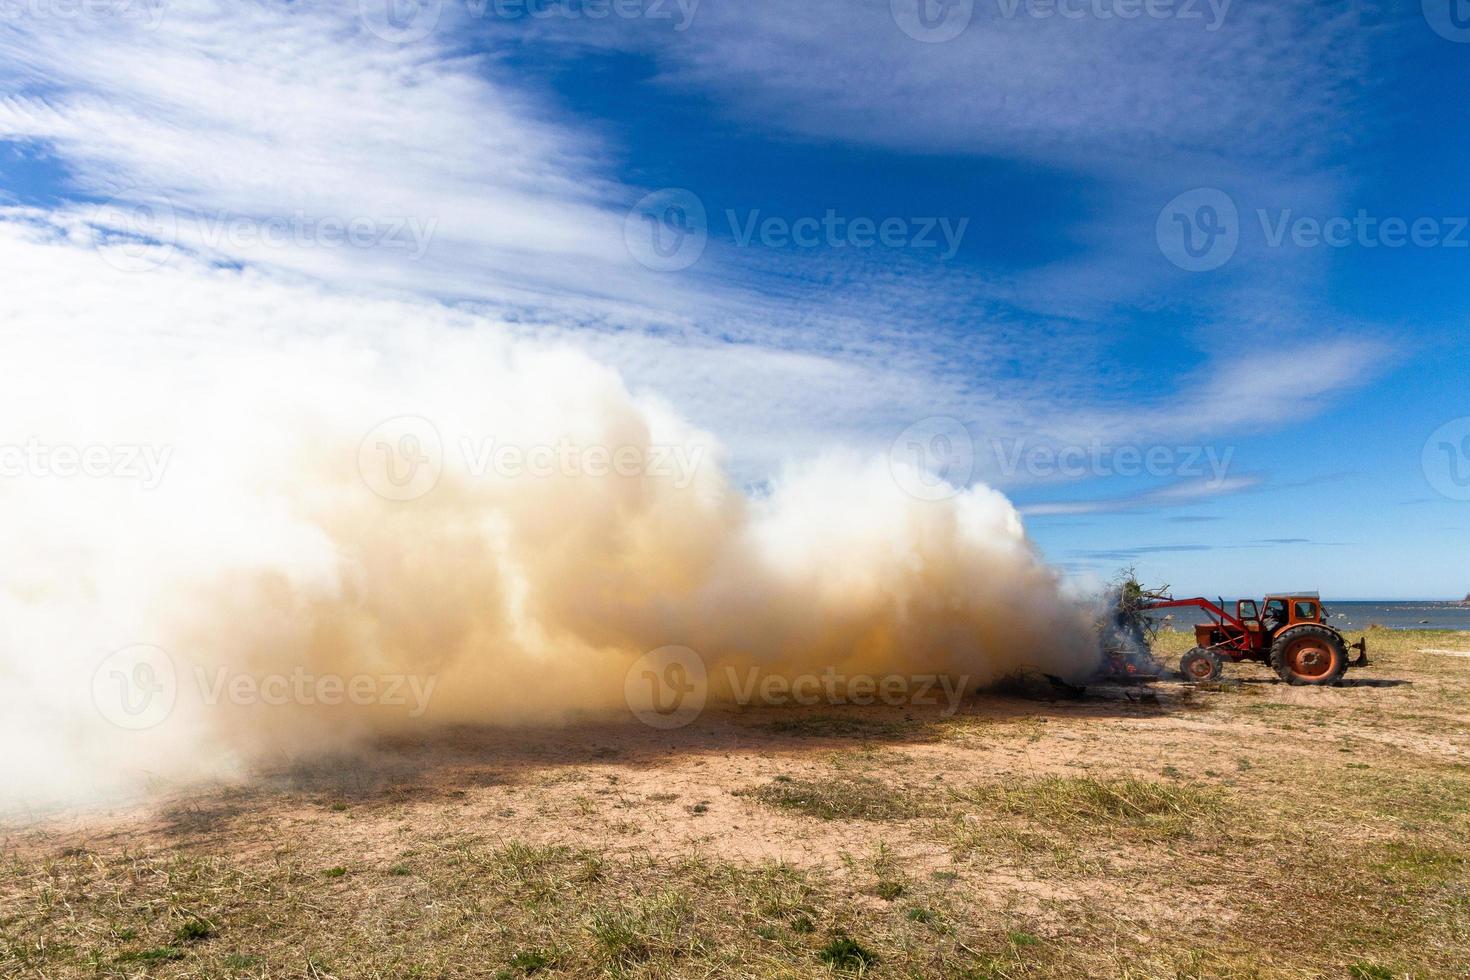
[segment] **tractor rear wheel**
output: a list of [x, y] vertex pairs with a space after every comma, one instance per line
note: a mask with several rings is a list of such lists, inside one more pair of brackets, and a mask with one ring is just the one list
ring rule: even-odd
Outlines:
[[1331, 631], [1318, 626], [1302, 626], [1282, 632], [1273, 642], [1270, 653], [1270, 664], [1284, 682], [1295, 685], [1326, 686], [1340, 681], [1347, 667], [1347, 651], [1341, 638]]
[[1218, 680], [1222, 675], [1222, 664], [1218, 655], [1206, 649], [1196, 647], [1185, 654], [1180, 661], [1180, 671], [1186, 681], [1197, 683]]

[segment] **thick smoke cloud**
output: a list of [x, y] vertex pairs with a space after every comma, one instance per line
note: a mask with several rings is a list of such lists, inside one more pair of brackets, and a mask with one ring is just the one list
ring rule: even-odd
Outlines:
[[[377, 733], [427, 730], [435, 725], [559, 723], [592, 712], [629, 714], [623, 690], [630, 667], [649, 651], [674, 644], [694, 649], [710, 668], [712, 700], [728, 697], [725, 667], [774, 673], [955, 674], [980, 685], [1023, 665], [1071, 676], [1086, 669], [1095, 646], [1086, 614], [1060, 597], [1055, 576], [1032, 552], [1014, 508], [998, 493], [980, 486], [934, 502], [908, 494], [889, 460], [833, 451], [793, 465], [754, 494], [730, 484], [718, 441], [578, 351], [513, 338], [504, 330], [405, 317], [392, 331], [265, 324], [226, 343], [198, 343], [180, 323], [135, 324], [123, 341], [80, 330], [10, 332], [13, 360], [0, 396], [7, 473], [0, 481], [0, 681], [7, 693], [0, 775], [13, 801], [102, 796], [155, 783], [242, 771], [259, 758], [331, 750]], [[161, 692], [163, 716], [120, 714], [115, 700], [135, 686]], [[315, 680], [340, 678], [324, 695]]]

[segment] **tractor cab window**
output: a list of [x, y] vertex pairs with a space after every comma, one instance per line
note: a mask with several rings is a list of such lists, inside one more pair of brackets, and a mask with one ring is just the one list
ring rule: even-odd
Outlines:
[[1297, 601], [1295, 604], [1295, 618], [1300, 621], [1317, 621], [1317, 608], [1316, 603], [1308, 601]]
[[1259, 619], [1259, 612], [1257, 604], [1254, 600], [1243, 600], [1238, 602], [1237, 618], [1243, 621], [1252, 621]]
[[1269, 622], [1273, 622], [1278, 625], [1285, 624], [1288, 620], [1286, 602], [1280, 599], [1266, 601], [1264, 619]]

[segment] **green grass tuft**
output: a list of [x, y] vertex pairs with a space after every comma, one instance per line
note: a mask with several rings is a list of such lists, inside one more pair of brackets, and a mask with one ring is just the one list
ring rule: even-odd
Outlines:
[[191, 918], [178, 927], [174, 933], [175, 940], [184, 943], [201, 941], [213, 935], [213, 929], [209, 923], [201, 919]]
[[514, 970], [525, 975], [531, 975], [541, 971], [553, 968], [557, 962], [557, 956], [553, 953], [539, 948], [516, 951], [511, 957], [509, 963]]
[[141, 950], [124, 952], [115, 957], [115, 962], [151, 963], [171, 961], [182, 959], [185, 954], [181, 949], [171, 946], [167, 946]]
[[878, 897], [886, 901], [893, 901], [906, 894], [906, 888], [902, 883], [890, 880], [883, 880], [878, 883], [875, 891]]
[[878, 956], [844, 933], [836, 933], [818, 952], [818, 958], [837, 969], [847, 970], [862, 973], [878, 961]]

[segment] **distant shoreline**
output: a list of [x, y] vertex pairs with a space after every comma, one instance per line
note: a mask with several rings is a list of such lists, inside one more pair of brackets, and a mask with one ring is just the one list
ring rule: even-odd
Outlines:
[[[1327, 600], [1323, 601], [1332, 625], [1346, 631], [1360, 631], [1375, 626], [1396, 630], [1419, 630], [1441, 632], [1455, 632], [1470, 631], [1470, 605], [1457, 600]], [[1169, 621], [1178, 626], [1191, 626], [1209, 621], [1208, 615], [1196, 608], [1171, 609]], [[1227, 608], [1233, 610], [1235, 599], [1226, 599]], [[1164, 617], [1155, 615], [1156, 621]]]

